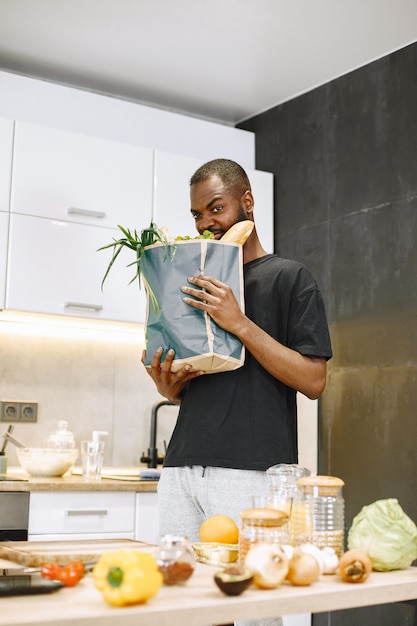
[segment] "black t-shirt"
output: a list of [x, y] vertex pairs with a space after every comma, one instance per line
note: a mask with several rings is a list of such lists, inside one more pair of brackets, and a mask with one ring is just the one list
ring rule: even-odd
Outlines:
[[[241, 469], [264, 470], [277, 463], [296, 463], [298, 459], [296, 392], [271, 376], [246, 349], [245, 364], [235, 371], [200, 376], [190, 382], [184, 394], [176, 426], [169, 444], [164, 464], [169, 467], [199, 465]], [[315, 280], [302, 264], [272, 255], [267, 255], [244, 265], [245, 313], [255, 323], [282, 344], [304, 355], [332, 358], [331, 344], [323, 302]]]

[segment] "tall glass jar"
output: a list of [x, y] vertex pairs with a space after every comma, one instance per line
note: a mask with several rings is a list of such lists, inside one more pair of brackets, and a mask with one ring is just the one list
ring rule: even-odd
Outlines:
[[310, 470], [299, 465], [295, 464], [278, 464], [268, 468], [266, 472], [269, 484], [269, 492], [270, 496], [277, 505], [275, 508], [279, 508], [286, 511], [290, 517], [289, 524], [289, 530], [290, 538], [293, 534], [293, 503], [298, 493], [297, 479], [307, 476], [311, 474]]
[[293, 533], [290, 540], [295, 545], [300, 545], [304, 543], [311, 543], [319, 548], [330, 547], [334, 549], [337, 555], [341, 556], [344, 550], [344, 501], [342, 493], [344, 481], [335, 476], [305, 476], [297, 480], [298, 494], [294, 501], [293, 512]]
[[241, 527], [239, 535], [239, 562], [243, 564], [247, 553], [251, 547], [260, 543], [289, 544], [288, 516], [285, 512], [270, 508], [253, 508], [245, 510], [240, 513], [241, 519]]
[[273, 466], [272, 466], [266, 470], [271, 495], [278, 494], [284, 494], [290, 496], [295, 496], [297, 489], [297, 480], [302, 477], [311, 475], [310, 470], [299, 465], [295, 464], [278, 464]]

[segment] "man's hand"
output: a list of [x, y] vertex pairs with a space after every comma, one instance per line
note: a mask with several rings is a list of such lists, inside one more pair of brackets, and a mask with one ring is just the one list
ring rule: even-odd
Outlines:
[[245, 316], [242, 312], [231, 287], [212, 277], [204, 276], [188, 277], [188, 282], [201, 288], [195, 289], [189, 286], [182, 286], [182, 292], [193, 297], [184, 297], [183, 299], [186, 304], [203, 311], [206, 311], [215, 322], [225, 330], [237, 335], [238, 331], [244, 320]]
[[[180, 405], [183, 390], [187, 382], [192, 379], [204, 374], [204, 371], [191, 371], [191, 365], [187, 364], [175, 374], [171, 370], [175, 354], [173, 349], [168, 350], [165, 360], [161, 364], [161, 357], [164, 350], [160, 347], [153, 355], [150, 366], [146, 366], [146, 370], [153, 380], [159, 393], [170, 401]], [[145, 349], [142, 354], [142, 363], [145, 364], [146, 352]]]

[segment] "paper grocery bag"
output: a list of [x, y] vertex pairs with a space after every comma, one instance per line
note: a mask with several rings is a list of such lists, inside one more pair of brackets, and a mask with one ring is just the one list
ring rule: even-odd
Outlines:
[[176, 372], [187, 363], [191, 365], [193, 370], [203, 370], [209, 374], [237, 369], [244, 364], [244, 347], [238, 338], [222, 329], [204, 312], [184, 303], [181, 287], [189, 284], [187, 278], [201, 274], [213, 277], [229, 285], [233, 291], [242, 311], [244, 310], [243, 264], [242, 245], [206, 239], [196, 240], [176, 241], [168, 250], [159, 244], [147, 247], [141, 260], [142, 276], [147, 295], [147, 312], [145, 329], [146, 343], [146, 357], [145, 366], [149, 366], [153, 355], [159, 346], [164, 349], [163, 362], [166, 351], [172, 347], [175, 351], [175, 358], [173, 362], [172, 371]]

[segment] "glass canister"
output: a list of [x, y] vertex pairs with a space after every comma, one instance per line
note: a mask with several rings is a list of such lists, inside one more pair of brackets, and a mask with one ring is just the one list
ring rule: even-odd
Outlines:
[[165, 585], [172, 585], [183, 584], [190, 578], [194, 571], [195, 567], [195, 560], [193, 548], [189, 541], [186, 537], [173, 535], [165, 535], [159, 538], [158, 545], [154, 553], [159, 569], [163, 576]]
[[291, 537], [293, 533], [292, 529], [293, 523], [293, 502], [298, 493], [297, 479], [307, 476], [311, 474], [310, 470], [299, 465], [295, 464], [278, 464], [266, 469], [269, 485], [269, 493], [272, 499], [279, 504], [275, 507], [287, 512], [290, 518], [289, 523], [289, 532]]
[[298, 494], [294, 501], [293, 510], [293, 533], [290, 540], [295, 545], [300, 545], [304, 543], [311, 543], [321, 549], [325, 547], [332, 547], [339, 557], [344, 553], [344, 515], [345, 509], [342, 491], [344, 484], [342, 479], [331, 476], [318, 476], [305, 476], [297, 480]]
[[297, 480], [302, 477], [311, 475], [310, 470], [296, 464], [277, 464], [267, 469], [266, 472], [268, 479], [271, 496], [276, 493], [294, 496], [297, 490]]
[[49, 436], [48, 441], [48, 447], [52, 448], [61, 449], [71, 449], [75, 447], [75, 441], [73, 433], [68, 429], [69, 423], [65, 420], [61, 420], [57, 422], [57, 429]]
[[240, 513], [241, 519], [241, 528], [239, 534], [239, 562], [243, 564], [247, 553], [252, 546], [261, 543], [273, 543], [281, 545], [289, 543], [288, 516], [285, 512], [270, 508], [254, 508], [245, 510]]

